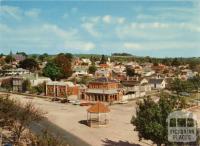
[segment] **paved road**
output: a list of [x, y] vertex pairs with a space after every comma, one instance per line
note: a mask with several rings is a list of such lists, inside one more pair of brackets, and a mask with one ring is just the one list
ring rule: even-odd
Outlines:
[[31, 124], [30, 129], [34, 132], [40, 134], [42, 130], [46, 130], [46, 129], [54, 135], [58, 136], [59, 137], [65, 142], [69, 144], [71, 146], [92, 146], [86, 142], [78, 137], [69, 132], [68, 132], [65, 130], [64, 130], [56, 125], [52, 123], [46, 119], [45, 119], [38, 123], [35, 123]]

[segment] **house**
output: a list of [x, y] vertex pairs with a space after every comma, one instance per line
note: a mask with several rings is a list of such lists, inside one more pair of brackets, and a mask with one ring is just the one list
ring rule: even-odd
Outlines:
[[16, 62], [18, 62], [22, 61], [26, 59], [26, 56], [25, 56], [21, 54], [16, 54], [12, 56], [14, 57], [12, 58], [14, 58]]
[[46, 83], [46, 96], [59, 97], [64, 97], [72, 95], [74, 95], [78, 96], [79, 94], [79, 86], [74, 84], [71, 82], [66, 82], [60, 81], [62, 82], [55, 81], [50, 82]]
[[11, 68], [13, 69], [3, 70], [2, 73], [7, 76], [18, 75], [29, 74], [30, 73], [29, 70], [28, 70], [21, 68], [15, 68], [17, 69]]
[[78, 77], [87, 76], [88, 74], [88, 67], [78, 66], [76, 66], [73, 70], [74, 72], [72, 76]]
[[183, 69], [185, 70], [181, 70], [181, 72], [178, 76], [180, 79], [185, 80], [192, 78], [198, 74], [189, 69]]
[[114, 80], [109, 79], [105, 77], [101, 77], [89, 83], [88, 88], [85, 92], [82, 93], [82, 99], [92, 101], [100, 101], [107, 102], [120, 101], [122, 98], [123, 94], [119, 87], [119, 82], [118, 82]]
[[87, 58], [83, 59], [85, 58], [81, 59], [82, 63], [82, 64], [91, 65], [93, 63], [90, 61], [91, 60]]
[[146, 92], [144, 93], [151, 91], [151, 87], [146, 78], [132, 77], [127, 77], [127, 79], [122, 81], [121, 82], [122, 86], [123, 85], [124, 92], [127, 93], [135, 93]]
[[42, 77], [37, 75], [39, 74], [35, 74], [31, 73], [32, 74], [26, 74], [14, 76], [12, 77], [12, 81], [13, 91], [16, 92], [22, 92], [22, 89], [23, 83], [25, 80], [29, 80], [32, 87], [36, 86], [45, 82], [50, 82], [51, 80], [51, 79], [47, 77]]
[[103, 77], [110, 78], [112, 75], [112, 71], [108, 69], [98, 69], [95, 73], [95, 77], [98, 78]]
[[166, 82], [164, 78], [152, 78], [150, 79], [149, 80], [149, 84], [150, 84], [152, 89], [164, 89], [166, 86]]

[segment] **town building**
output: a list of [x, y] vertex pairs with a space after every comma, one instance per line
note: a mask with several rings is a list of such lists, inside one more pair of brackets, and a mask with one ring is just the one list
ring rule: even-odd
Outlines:
[[82, 99], [92, 101], [100, 101], [107, 102], [120, 101], [122, 98], [123, 94], [122, 90], [120, 90], [119, 86], [119, 82], [110, 79], [105, 77], [100, 77], [102, 78], [97, 78], [97, 79], [93, 81], [88, 84], [88, 89], [84, 92], [82, 94]]
[[166, 83], [165, 79], [161, 78], [153, 78], [149, 79], [149, 84], [150, 84], [152, 89], [162, 89], [166, 88]]
[[78, 96], [79, 94], [79, 86], [74, 84], [71, 82], [66, 82], [60, 81], [62, 82], [55, 81], [51, 81], [53, 82], [48, 82], [46, 85], [46, 96], [61, 97], [67, 97], [71, 95], [75, 95]]
[[14, 54], [16, 55], [12, 55], [16, 62], [18, 62], [22, 61], [26, 59], [26, 56], [25, 56], [21, 54]]
[[76, 66], [76, 68], [75, 66], [73, 70], [74, 72], [72, 76], [77, 77], [88, 76], [88, 67], [86, 66], [87, 67], [83, 66]]
[[37, 75], [39, 74], [35, 73], [35, 74], [32, 73], [28, 74], [26, 74], [14, 76], [12, 77], [12, 81], [13, 91], [16, 92], [22, 92], [22, 89], [23, 83], [25, 80], [29, 80], [32, 87], [33, 87], [46, 82], [50, 82], [51, 80], [51, 79], [47, 77], [42, 77]]
[[112, 71], [109, 69], [98, 69], [95, 73], [95, 77], [98, 78], [104, 77], [109, 78], [111, 78], [112, 74]]
[[15, 68], [17, 69], [13, 68], [12, 69], [2, 70], [2, 74], [6, 76], [18, 75], [29, 74], [30, 73], [29, 70], [28, 70], [21, 68]]

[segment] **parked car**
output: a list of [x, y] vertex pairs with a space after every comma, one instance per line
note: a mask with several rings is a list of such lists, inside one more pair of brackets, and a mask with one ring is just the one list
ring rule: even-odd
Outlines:
[[60, 99], [56, 97], [54, 97], [50, 100], [53, 101], [60, 101]]
[[80, 105], [81, 102], [78, 100], [77, 100], [72, 104], [75, 105]]
[[129, 102], [126, 100], [122, 100], [124, 101], [119, 101], [119, 104], [127, 104]]
[[186, 92], [181, 92], [180, 95], [183, 96], [190, 96], [190, 94]]
[[69, 100], [65, 98], [63, 99], [61, 99], [60, 102], [63, 103], [69, 103]]

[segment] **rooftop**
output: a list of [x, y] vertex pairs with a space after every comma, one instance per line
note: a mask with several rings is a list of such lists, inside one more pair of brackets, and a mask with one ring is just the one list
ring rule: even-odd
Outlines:
[[108, 108], [109, 107], [100, 102], [95, 103], [97, 104], [91, 106], [91, 107], [87, 109], [87, 112], [92, 113], [106, 113], [110, 112], [110, 109]]

